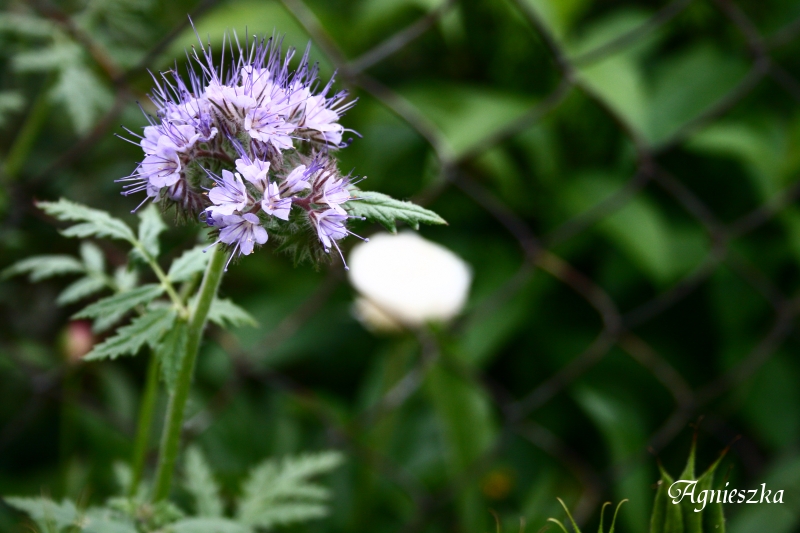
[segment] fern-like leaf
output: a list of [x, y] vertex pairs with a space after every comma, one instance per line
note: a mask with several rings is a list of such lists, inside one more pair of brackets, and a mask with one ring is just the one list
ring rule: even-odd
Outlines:
[[36, 282], [53, 277], [63, 275], [79, 273], [83, 273], [85, 269], [83, 264], [72, 256], [62, 255], [44, 255], [30, 257], [13, 264], [2, 272], [2, 277], [6, 278], [18, 275], [28, 274], [30, 282]]
[[372, 191], [364, 191], [354, 190], [353, 194], [357, 198], [346, 203], [345, 207], [350, 215], [367, 218], [372, 221], [377, 222], [393, 233], [397, 232], [396, 221], [405, 222], [415, 229], [418, 229], [420, 223], [431, 224], [447, 224], [447, 222], [436, 213], [410, 202], [397, 200], [387, 195]]
[[102, 343], [97, 345], [83, 359], [88, 361], [109, 358], [113, 359], [122, 355], [135, 355], [144, 344], [148, 344], [152, 347], [156, 345], [162, 336], [172, 325], [176, 317], [174, 311], [168, 308], [158, 308], [150, 311], [136, 318], [128, 325], [118, 329], [117, 334], [107, 339]]
[[213, 477], [211, 470], [202, 453], [197, 447], [193, 446], [187, 450], [185, 464], [185, 487], [194, 497], [198, 516], [205, 517], [221, 517], [223, 513], [223, 506], [219, 494], [219, 488]]
[[244, 486], [243, 497], [238, 512], [238, 519], [241, 523], [264, 528], [322, 517], [328, 513], [325, 503], [329, 496], [329, 490], [308, 481], [311, 477], [331, 471], [342, 463], [343, 457], [339, 452], [330, 451], [316, 454], [285, 458], [281, 461], [271, 460], [266, 461], [253, 470]]
[[107, 288], [107, 283], [103, 278], [95, 276], [87, 276], [77, 280], [62, 291], [55, 302], [59, 305], [66, 305], [77, 302], [86, 297], [91, 296]]
[[61, 232], [64, 236], [81, 238], [90, 237], [101, 237], [124, 240], [135, 244], [136, 239], [131, 229], [122, 221], [111, 216], [105, 212], [63, 199], [56, 202], [40, 202], [36, 205], [50, 215], [62, 221], [81, 222]]
[[154, 284], [146, 284], [129, 291], [115, 294], [102, 299], [88, 306], [74, 315], [73, 318], [77, 319], [86, 318], [95, 318], [106, 315], [113, 314], [123, 314], [135, 308], [136, 306], [148, 304], [163, 293], [164, 289], [162, 285]]
[[228, 299], [221, 299], [215, 298], [209, 310], [208, 319], [221, 327], [228, 327], [257, 326], [258, 324], [254, 318], [245, 310]]
[[185, 252], [173, 262], [169, 269], [168, 276], [172, 282], [181, 282], [189, 280], [195, 275], [203, 272], [208, 264], [209, 255], [203, 252], [204, 247], [198, 246]]

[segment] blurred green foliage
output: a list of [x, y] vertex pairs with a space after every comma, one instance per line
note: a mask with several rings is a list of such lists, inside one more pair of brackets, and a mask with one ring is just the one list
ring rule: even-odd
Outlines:
[[[198, 34], [219, 50], [224, 32], [285, 34], [284, 43], [302, 48], [313, 38], [312, 56], [360, 99], [342, 123], [361, 134], [340, 155], [341, 167], [369, 177], [368, 189], [422, 202], [448, 220], [449, 227], [423, 228], [422, 234], [458, 252], [473, 268], [474, 284], [464, 316], [446, 328], [386, 337], [372, 336], [351, 316], [352, 293], [338, 264], [317, 273], [267, 249], [231, 268], [222, 292], [257, 318], [258, 328], [242, 327], [234, 336], [215, 329], [201, 353], [186, 437], [207, 456], [227, 506], [252, 467], [271, 457], [336, 447], [347, 455], [346, 465], [328, 477], [334, 499], [330, 518], [291, 528], [307, 531], [488, 531], [496, 509], [506, 530], [516, 530], [521, 516], [535, 532], [551, 517], [565, 517], [555, 497], [562, 497], [580, 524], [597, 524], [602, 501], [628, 499], [615, 526], [619, 532], [645, 531], [660, 475], [650, 445], [670, 472], [681, 469], [693, 430], [687, 425], [701, 417], [699, 464], [712, 464], [721, 449], [740, 436], [716, 471], [737, 487], [785, 489], [786, 504], [725, 506], [729, 532], [790, 532], [799, 529], [800, 437], [797, 298], [800, 287], [800, 211], [795, 204], [800, 168], [800, 3], [777, 0], [491, 0], [315, 0], [255, 1], [5, 0], [0, 18], [0, 269], [29, 255], [78, 253], [78, 243], [61, 238], [32, 200], [68, 198], [135, 220], [113, 180], [132, 172], [142, 152], [111, 136], [121, 122], [135, 131], [146, 123], [134, 101], [146, 107], [150, 69], [185, 68], [183, 51], [197, 41], [185, 15], [191, 12]], [[55, 298], [69, 283], [60, 279], [34, 284], [16, 279], [0, 282], [0, 494], [69, 496], [85, 503], [101, 502], [115, 490], [113, 463], [129, 460], [146, 365], [145, 357], [98, 364], [71, 363], [69, 318], [77, 306], [57, 307]], [[196, 245], [192, 230], [180, 226], [165, 233], [161, 247], [171, 259]], [[27, 531], [20, 514], [0, 503], [0, 530]], [[112, 271], [127, 259], [114, 242], [95, 242]]]

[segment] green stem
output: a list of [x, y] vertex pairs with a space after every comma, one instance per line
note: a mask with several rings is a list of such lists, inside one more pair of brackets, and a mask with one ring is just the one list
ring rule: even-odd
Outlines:
[[188, 328], [186, 350], [183, 356], [175, 388], [170, 397], [159, 453], [159, 460], [153, 497], [153, 501], [165, 500], [169, 495], [174, 468], [179, 449], [184, 412], [188, 397], [203, 331], [212, 302], [216, 295], [225, 265], [226, 255], [215, 246], [211, 252], [211, 257], [199, 290], [197, 301], [191, 312]]
[[139, 241], [136, 241], [132, 244], [138, 249], [140, 253], [146, 260], [166, 291], [173, 303], [181, 313], [185, 312], [183, 301], [180, 297], [166, 274], [153, 257], [146, 251], [144, 247]]
[[3, 170], [9, 181], [16, 179], [23, 166], [27, 159], [39, 132], [47, 119], [50, 109], [50, 105], [48, 91], [49, 84], [46, 84], [44, 89], [40, 92], [30, 110], [16, 138], [7, 155]]
[[159, 368], [158, 361], [155, 354], [151, 354], [148, 366], [146, 382], [139, 414], [132, 463], [132, 478], [129, 490], [129, 497], [135, 496], [142, 478], [145, 465], [150, 437], [150, 430], [152, 426], [154, 416], [158, 390]]

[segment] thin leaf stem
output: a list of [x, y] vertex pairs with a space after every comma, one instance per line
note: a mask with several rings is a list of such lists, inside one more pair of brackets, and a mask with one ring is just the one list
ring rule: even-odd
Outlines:
[[188, 336], [185, 353], [183, 355], [175, 388], [170, 397], [159, 453], [159, 460], [153, 496], [154, 502], [166, 499], [169, 495], [174, 468], [178, 454], [185, 407], [187, 402], [203, 331], [211, 305], [216, 295], [225, 266], [225, 254], [215, 246], [211, 251], [211, 257], [200, 287], [196, 303], [191, 311], [188, 329]]
[[145, 387], [140, 408], [134, 445], [134, 449], [132, 461], [132, 477], [129, 492], [130, 497], [135, 496], [144, 471], [150, 437], [150, 431], [153, 421], [158, 390], [159, 366], [155, 353], [151, 353], [148, 367]]
[[144, 257], [169, 296], [173, 303], [184, 317], [188, 315], [188, 311], [182, 300], [167, 275], [159, 265], [155, 259], [146, 251], [143, 245], [138, 240], [132, 243], [139, 251], [143, 259]]

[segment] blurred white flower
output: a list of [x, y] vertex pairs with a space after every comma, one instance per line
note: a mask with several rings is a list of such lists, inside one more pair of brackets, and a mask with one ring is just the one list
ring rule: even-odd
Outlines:
[[430, 322], [444, 322], [456, 316], [462, 309], [466, 300], [472, 276], [469, 266], [453, 252], [412, 232], [405, 232], [398, 235], [382, 233], [370, 237], [369, 241], [354, 247], [349, 258], [349, 280], [362, 296], [356, 300], [355, 314], [369, 328], [381, 331], [391, 331], [409, 327], [417, 327]]

